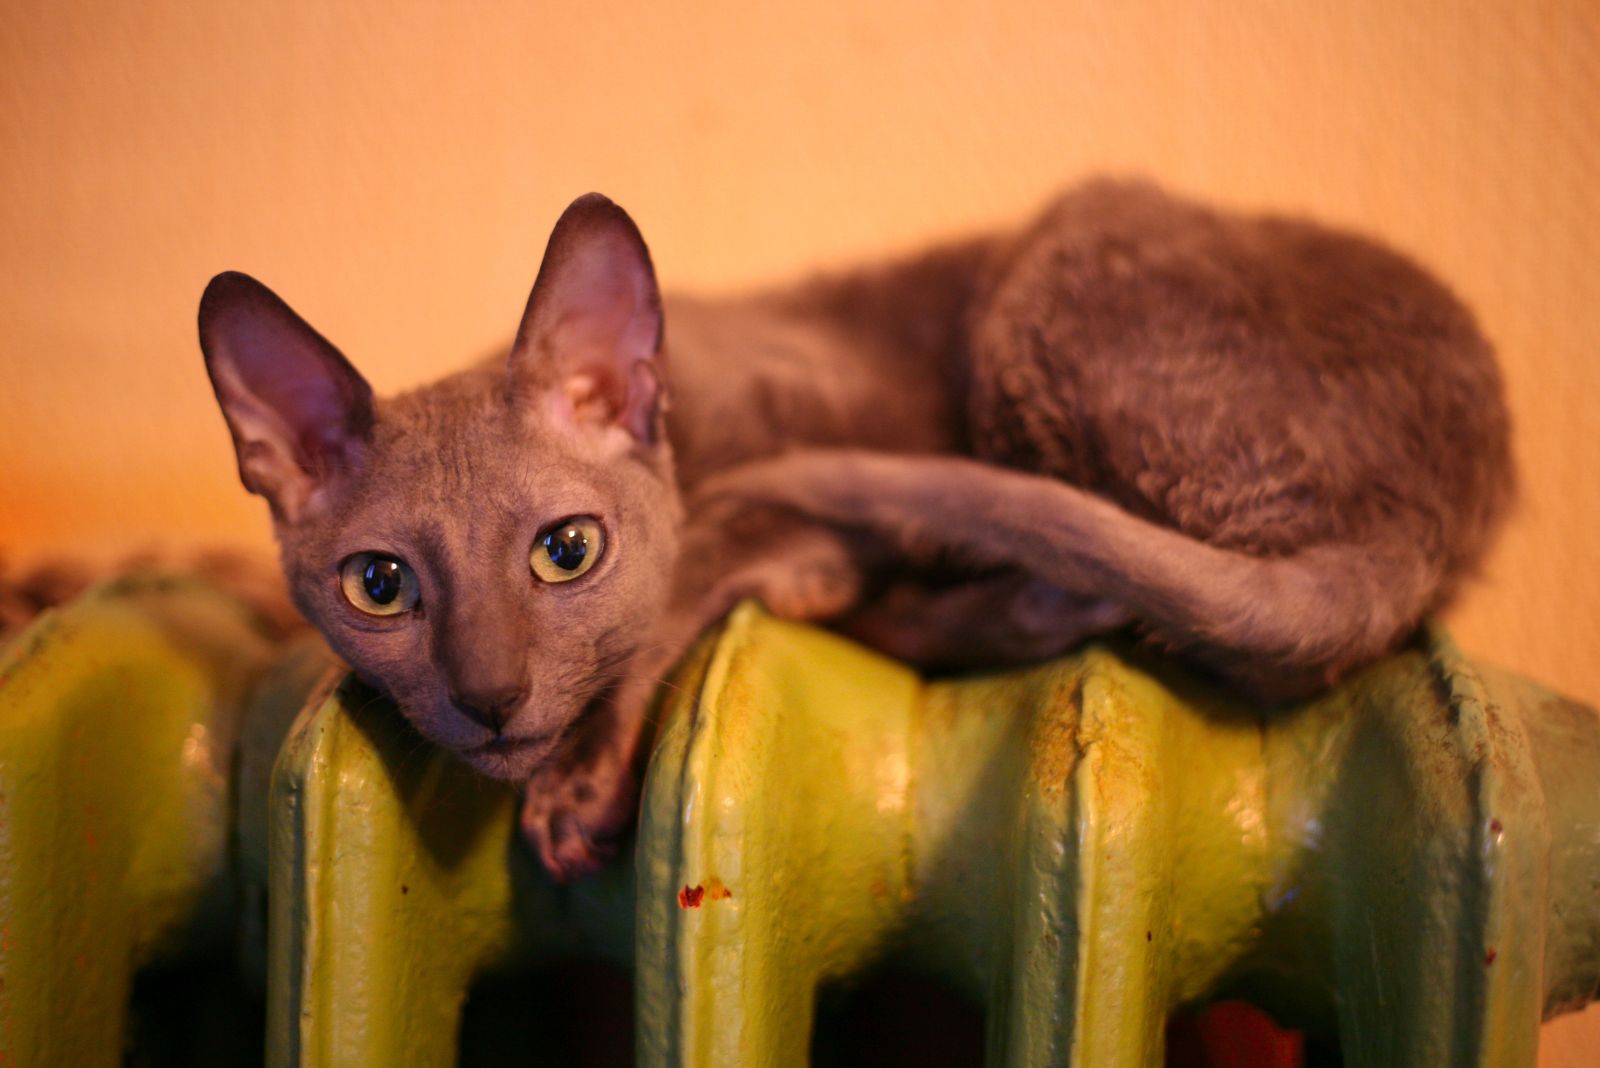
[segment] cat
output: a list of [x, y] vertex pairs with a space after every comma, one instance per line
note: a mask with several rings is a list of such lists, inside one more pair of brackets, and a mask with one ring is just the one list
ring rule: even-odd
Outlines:
[[634, 818], [651, 691], [698, 633], [742, 597], [757, 596], [777, 615], [824, 622], [929, 669], [996, 666], [1058, 655], [1091, 636], [1128, 628], [1266, 704], [1313, 693], [1393, 648], [1453, 594], [1481, 557], [1513, 490], [1508, 417], [1493, 353], [1465, 307], [1419, 267], [1374, 242], [1296, 219], [1223, 213], [1141, 183], [1098, 180], [1063, 193], [1029, 226], [801, 285], [728, 300], [660, 299], [647, 246], [627, 213], [597, 193], [575, 200], [556, 225], [508, 355], [382, 401], [341, 354], [262, 284], [235, 272], [213, 278], [199, 305], [200, 342], [246, 488], [267, 498], [294, 601], [356, 672], [389, 695], [422, 734], [488, 775], [527, 783], [522, 829], [554, 876], [568, 880], [602, 865]]

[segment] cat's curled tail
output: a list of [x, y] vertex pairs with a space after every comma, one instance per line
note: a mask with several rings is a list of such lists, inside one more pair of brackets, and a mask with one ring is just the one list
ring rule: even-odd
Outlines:
[[887, 539], [911, 559], [955, 558], [980, 568], [1013, 568], [1078, 597], [1122, 605], [1150, 639], [1210, 668], [1232, 684], [1265, 700], [1299, 698], [1315, 692], [1402, 642], [1446, 594], [1446, 569], [1398, 525], [1374, 529], [1360, 541], [1314, 544], [1283, 555], [1261, 556], [1213, 545], [1131, 514], [1101, 497], [1056, 479], [1010, 470], [963, 457], [898, 455], [820, 448], [795, 452], [735, 469], [704, 485], [700, 500], [785, 508], [820, 523], [862, 531], [874, 539]]

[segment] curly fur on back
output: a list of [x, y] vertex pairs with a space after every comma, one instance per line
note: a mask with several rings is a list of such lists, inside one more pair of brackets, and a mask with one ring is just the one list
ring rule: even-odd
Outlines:
[[1221, 547], [1275, 556], [1316, 544], [1402, 536], [1446, 574], [1477, 560], [1512, 491], [1508, 417], [1492, 352], [1465, 307], [1412, 262], [1370, 241], [1291, 218], [1226, 216], [1143, 185], [1097, 183], [1059, 198], [1017, 242], [989, 260], [969, 312], [971, 355], [967, 412], [976, 456], [1083, 486], [1140, 515]]

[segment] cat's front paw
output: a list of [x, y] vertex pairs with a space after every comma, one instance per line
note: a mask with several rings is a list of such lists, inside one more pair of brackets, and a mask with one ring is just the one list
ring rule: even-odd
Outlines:
[[553, 766], [535, 773], [528, 783], [520, 817], [522, 832], [549, 873], [557, 882], [568, 883], [598, 871], [617, 854], [636, 813], [637, 785], [627, 762], [609, 747], [580, 766]]

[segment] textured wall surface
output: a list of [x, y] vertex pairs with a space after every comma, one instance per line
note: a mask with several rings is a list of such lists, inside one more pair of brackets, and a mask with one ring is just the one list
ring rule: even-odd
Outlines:
[[[599, 188], [639, 219], [669, 288], [729, 289], [1022, 217], [1058, 184], [1095, 171], [1138, 172], [1229, 204], [1304, 212], [1374, 232], [1432, 264], [1478, 311], [1506, 366], [1523, 477], [1521, 506], [1484, 575], [1451, 616], [1464, 647], [1600, 704], [1600, 565], [1588, 551], [1600, 512], [1600, 482], [1585, 451], [1599, 429], [1600, 108], [1600, 16], [1592, 2], [1279, 4], [892, 3], [770, 12], [733, 0], [621, 12], [617, 5], [197, 5], [155, 0], [140, 5], [7, 3], [0, 36], [0, 552], [26, 557], [60, 550], [107, 554], [159, 543], [266, 543], [265, 507], [239, 490], [193, 337], [194, 304], [209, 275], [233, 267], [259, 275], [340, 345], [382, 392], [418, 383], [481, 353], [512, 331], [553, 218], [575, 193]], [[1600, 1016], [1593, 1012], [1548, 1031], [1546, 1065], [1592, 1065], [1600, 1052]]]

